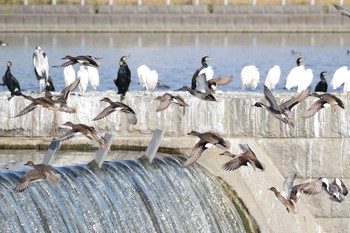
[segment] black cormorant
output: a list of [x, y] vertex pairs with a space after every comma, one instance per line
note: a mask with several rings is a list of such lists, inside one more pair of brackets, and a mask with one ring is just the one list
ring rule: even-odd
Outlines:
[[117, 79], [114, 80], [114, 82], [118, 89], [118, 93], [116, 93], [121, 95], [121, 99], [122, 101], [125, 97], [125, 93], [129, 90], [129, 86], [131, 81], [131, 73], [129, 68], [126, 62], [129, 56], [122, 56], [119, 62], [120, 67], [119, 68], [117, 76]]
[[326, 76], [328, 75], [328, 72], [324, 71], [320, 73], [320, 80], [316, 86], [315, 91], [316, 92], [327, 92], [328, 88], [328, 85], [326, 80], [325, 77]]
[[4, 76], [3, 77], [3, 85], [6, 85], [8, 89], [11, 93], [11, 97], [8, 98], [8, 100], [9, 100], [16, 95], [19, 96], [21, 95], [21, 91], [19, 83], [17, 79], [12, 75], [11, 70], [12, 63], [9, 60], [7, 63], [7, 69]]

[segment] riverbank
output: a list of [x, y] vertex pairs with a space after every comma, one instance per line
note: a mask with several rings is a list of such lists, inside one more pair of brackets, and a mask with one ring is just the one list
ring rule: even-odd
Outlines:
[[141, 6], [127, 5], [110, 6], [106, 5], [87, 5], [83, 6], [77, 5], [0, 5], [0, 32], [197, 32], [313, 32], [350, 32], [349, 19], [340, 15], [332, 5], [258, 5], [254, 6], [248, 5], [173, 5], [169, 6], [163, 5], [145, 5]]

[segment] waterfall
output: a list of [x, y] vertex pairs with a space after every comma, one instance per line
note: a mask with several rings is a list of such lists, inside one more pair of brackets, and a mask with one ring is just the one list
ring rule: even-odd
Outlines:
[[155, 158], [152, 164], [141, 160], [123, 160], [112, 162], [105, 162], [101, 169], [94, 172], [86, 165], [73, 165], [55, 168], [63, 175], [60, 184], [53, 184], [45, 181], [33, 182], [23, 193], [15, 193], [13, 189], [25, 171], [8, 171], [0, 173], [0, 225], [3, 232], [143, 232], [244, 232], [243, 223], [234, 206], [225, 195], [217, 181], [205, 170], [196, 164], [186, 169], [182, 168], [183, 158], [178, 157]]

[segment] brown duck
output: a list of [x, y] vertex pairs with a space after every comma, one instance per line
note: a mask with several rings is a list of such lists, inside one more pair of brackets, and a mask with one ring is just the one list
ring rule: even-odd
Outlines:
[[52, 166], [44, 164], [35, 164], [31, 161], [28, 161], [25, 165], [31, 166], [35, 169], [27, 171], [24, 175], [20, 180], [20, 182], [14, 189], [15, 192], [21, 192], [25, 190], [29, 185], [30, 183], [35, 181], [44, 180], [55, 183], [59, 183], [61, 178], [61, 174], [57, 173], [55, 169]]
[[239, 144], [240, 147], [242, 151], [242, 153], [238, 155], [233, 154], [228, 151], [224, 151], [226, 152], [219, 154], [231, 157], [233, 158], [233, 159], [223, 165], [222, 169], [228, 171], [232, 171], [237, 169], [242, 166], [249, 166], [253, 168], [253, 169], [257, 168], [264, 171], [264, 167], [261, 163], [257, 158], [255, 154], [251, 149], [248, 144]]
[[297, 210], [294, 203], [291, 198], [291, 193], [293, 185], [293, 183], [296, 177], [296, 174], [295, 174], [291, 176], [287, 178], [286, 178], [283, 184], [283, 189], [280, 193], [275, 187], [272, 187], [268, 190], [271, 190], [280, 201], [286, 208], [289, 213], [297, 214]]
[[118, 111], [120, 111], [126, 114], [128, 121], [130, 124], [135, 125], [137, 122], [136, 114], [135, 114], [134, 110], [127, 105], [121, 102], [114, 102], [107, 97], [102, 98], [100, 101], [109, 103], [110, 105], [107, 107], [93, 119], [94, 121], [99, 120], [107, 116], [113, 112]]
[[328, 93], [321, 94], [313, 93], [311, 95], [319, 98], [315, 103], [311, 105], [311, 106], [307, 111], [303, 113], [303, 117], [306, 118], [308, 118], [314, 116], [317, 112], [323, 108], [325, 108], [332, 107], [333, 112], [338, 104], [338, 106], [344, 109], [344, 105], [342, 101], [339, 98], [332, 94]]
[[199, 133], [195, 131], [191, 131], [188, 135], [199, 136], [200, 140], [194, 147], [191, 152], [188, 159], [187, 159], [183, 165], [183, 167], [187, 167], [197, 161], [204, 151], [210, 148], [215, 145], [216, 146], [223, 149], [227, 149], [230, 148], [230, 144], [222, 138], [219, 134], [211, 132], [201, 133]]
[[262, 107], [266, 109], [268, 111], [275, 117], [281, 121], [286, 124], [290, 124], [293, 128], [295, 124], [293, 119], [290, 118], [290, 113], [295, 106], [304, 100], [309, 96], [311, 90], [310, 87], [288, 100], [278, 105], [275, 98], [267, 86], [264, 85], [264, 92], [265, 98], [269, 103], [269, 105], [266, 105], [260, 102], [257, 102], [253, 105], [257, 107]]
[[69, 126], [73, 129], [70, 130], [62, 136], [58, 138], [57, 138], [54, 140], [61, 141], [66, 140], [76, 136], [80, 134], [84, 134], [83, 135], [91, 140], [94, 140], [98, 142], [101, 148], [109, 150], [109, 147], [107, 142], [105, 138], [97, 133], [97, 132], [93, 127], [85, 125], [86, 124], [75, 124], [69, 121], [65, 123], [62, 125]]
[[177, 95], [175, 96], [171, 94], [167, 93], [166, 93], [161, 96], [159, 96], [154, 100], [159, 100], [160, 102], [156, 110], [156, 112], [159, 112], [164, 110], [169, 107], [171, 103], [174, 103], [180, 106], [184, 107], [189, 106], [181, 96]]

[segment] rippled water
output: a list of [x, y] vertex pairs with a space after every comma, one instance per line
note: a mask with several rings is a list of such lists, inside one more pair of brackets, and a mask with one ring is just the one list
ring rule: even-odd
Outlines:
[[[98, 33], [94, 34], [86, 33], [8, 33], [0, 35], [0, 39], [7, 41], [9, 46], [0, 48], [0, 75], [6, 71], [6, 61], [10, 60], [13, 64], [13, 73], [20, 82], [23, 90], [38, 91], [38, 84], [33, 70], [32, 55], [36, 46], [40, 45], [48, 55], [51, 65], [58, 65], [63, 63], [62, 57], [66, 55], [90, 55], [102, 57], [100, 71], [101, 84], [98, 90], [116, 90], [113, 80], [116, 76], [119, 58], [124, 55], [131, 55], [128, 61], [132, 74], [131, 90], [141, 90], [136, 73], [137, 67], [144, 64], [158, 71], [161, 83], [169, 85], [173, 91], [185, 85], [189, 85], [192, 75], [196, 69], [200, 67], [201, 56], [208, 55], [212, 58], [209, 64], [215, 68], [215, 76], [228, 75], [234, 75], [234, 81], [221, 89], [225, 91], [237, 91], [241, 90], [240, 72], [244, 66], [254, 64], [260, 69], [261, 77], [257, 92], [262, 90], [264, 80], [269, 69], [276, 64], [281, 66], [282, 74], [278, 89], [283, 91], [284, 81], [290, 69], [294, 67], [297, 56], [291, 56], [291, 50], [300, 51], [305, 59], [304, 65], [314, 70], [314, 82], [312, 86], [316, 86], [320, 71], [329, 71], [329, 80], [337, 68], [344, 65], [348, 65], [350, 57], [346, 54], [350, 44], [350, 38], [348, 33], [318, 33], [314, 34], [292, 33], [273, 34], [269, 33], [258, 34], [250, 33], [243, 34], [227, 33], [185, 33]], [[63, 68], [51, 68], [51, 75], [57, 90], [64, 88]], [[5, 91], [7, 87], [0, 87], [0, 91]], [[75, 70], [79, 70], [76, 65]]]

